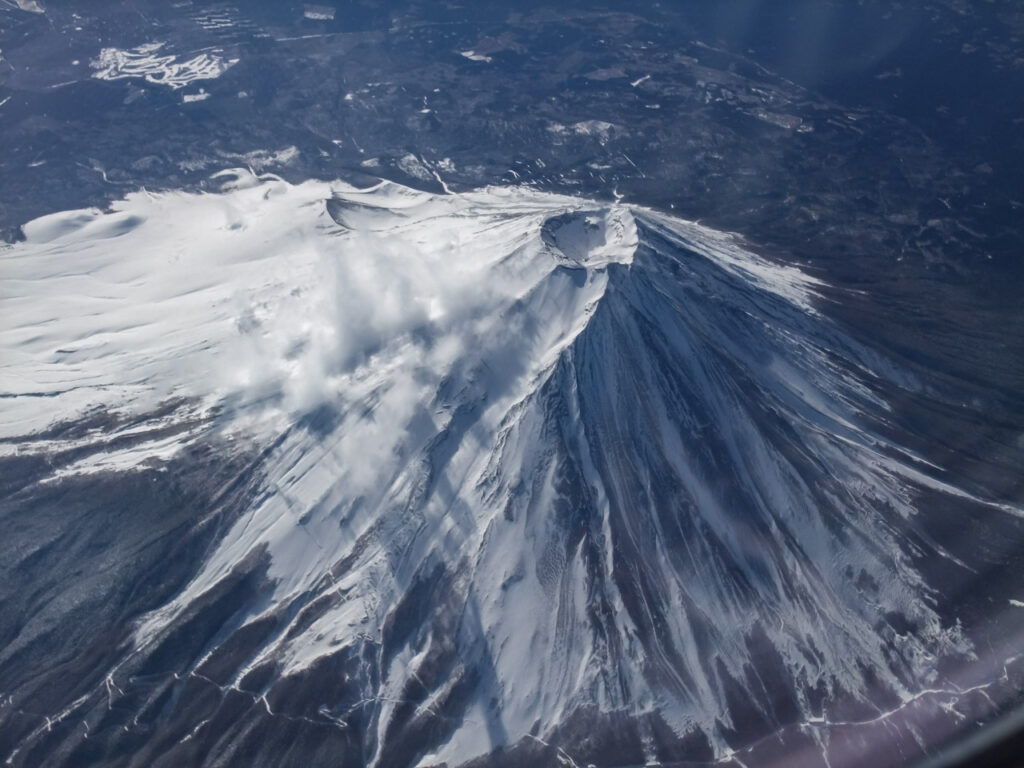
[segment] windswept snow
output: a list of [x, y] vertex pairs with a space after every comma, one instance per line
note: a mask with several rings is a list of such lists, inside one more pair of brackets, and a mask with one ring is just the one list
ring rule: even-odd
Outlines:
[[[94, 209], [57, 213], [25, 224], [26, 243], [3, 252], [2, 338], [4, 346], [2, 411], [7, 435], [35, 433], [57, 419], [71, 419], [95, 407], [145, 409], [166, 397], [203, 397], [211, 406], [227, 399], [294, 416], [335, 400], [346, 390], [370, 391], [386, 380], [396, 394], [405, 385], [409, 407], [417, 403], [419, 369], [435, 361], [441, 373], [485, 332], [497, 333], [487, 315], [519, 300], [562, 263], [580, 258], [575, 241], [601, 240], [594, 266], [617, 257], [627, 260], [637, 240], [627, 209], [587, 212], [577, 233], [562, 239], [569, 256], [543, 242], [539, 231], [548, 218], [578, 209], [578, 201], [523, 192], [490, 191], [462, 197], [435, 197], [387, 184], [365, 192], [340, 184], [309, 183], [297, 186], [239, 171], [221, 195], [135, 193], [106, 214]], [[599, 295], [604, 277], [595, 275], [566, 311]], [[376, 365], [387, 365], [385, 376], [369, 376]], [[574, 315], [564, 321], [574, 329], [580, 322]], [[555, 351], [540, 355], [550, 364]]]

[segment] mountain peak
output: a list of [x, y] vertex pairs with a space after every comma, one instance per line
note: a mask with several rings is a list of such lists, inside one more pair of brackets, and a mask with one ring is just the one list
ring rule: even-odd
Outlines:
[[631, 264], [638, 244], [636, 223], [628, 208], [620, 206], [607, 208], [575, 211], [554, 216], [545, 221], [541, 229], [542, 240], [553, 251], [560, 262], [570, 266], [599, 268], [611, 263]]
[[[220, 738], [203, 724], [226, 716], [235, 698], [338, 739], [339, 749], [370, 765], [461, 765], [501, 748], [527, 756], [554, 737], [590, 760], [603, 748], [583, 733], [615, 721], [653, 756], [689, 744], [681, 759], [713, 760], [787, 729], [820, 750], [815, 723], [866, 723], [941, 684], [941, 663], [973, 652], [959, 626], [943, 619], [914, 559], [928, 544], [906, 537], [919, 489], [966, 498], [966, 493], [932, 478], [912, 455], [869, 428], [889, 407], [874, 385], [901, 374], [815, 310], [815, 280], [755, 255], [733, 237], [651, 211], [510, 188], [439, 197], [385, 183], [369, 189], [240, 177], [220, 195], [132, 195], [109, 214], [72, 212], [30, 226], [33, 238], [0, 254], [19, 295], [3, 297], [4, 330], [7, 434], [51, 460], [39, 486], [71, 487], [98, 475], [114, 482], [168, 468], [211, 447], [248, 460], [240, 495], [208, 534], [193, 567], [119, 639], [125, 645], [71, 706], [117, 725], [119, 697], [140, 701], [135, 713], [177, 745]], [[159, 715], [194, 686], [224, 694]], [[97, 412], [108, 415], [102, 431], [68, 428]]]

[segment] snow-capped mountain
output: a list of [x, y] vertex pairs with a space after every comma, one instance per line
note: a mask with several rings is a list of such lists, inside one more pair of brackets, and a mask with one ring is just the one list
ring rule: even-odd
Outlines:
[[970, 568], [928, 535], [921, 495], [1013, 520], [1022, 510], [976, 497], [892, 437], [886, 391], [923, 389], [916, 376], [848, 335], [822, 311], [817, 279], [754, 254], [735, 238], [650, 210], [508, 188], [439, 197], [386, 183], [368, 189], [314, 182], [297, 185], [238, 171], [218, 194], [135, 193], [109, 211], [67, 211], [26, 224], [25, 241], [0, 252], [2, 476], [6, 519], [19, 521], [4, 555], [8, 606], [31, 606], [4, 619], [0, 671], [0, 754], [10, 765], [608, 765], [679, 762], [760, 765], [821, 765], [895, 764], [915, 752], [922, 732], [985, 716], [1016, 690], [1006, 653], [982, 653], [918, 566], [923, 558]]

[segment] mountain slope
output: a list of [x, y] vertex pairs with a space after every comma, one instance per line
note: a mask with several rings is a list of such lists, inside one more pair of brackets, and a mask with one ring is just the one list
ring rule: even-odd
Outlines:
[[[12, 698], [0, 712], [10, 764], [117, 765], [402, 765], [521, 764], [541, 759], [610, 765], [679, 760], [770, 765], [780, 744], [794, 750], [791, 765], [854, 765], [850, 744], [874, 740], [880, 764], [918, 746], [920, 731], [991, 713], [1014, 690], [1004, 657], [981, 656], [918, 567], [942, 559], [957, 573], [972, 568], [928, 536], [921, 490], [1016, 525], [1019, 508], [973, 497], [876, 428], [897, 416], [878, 393], [892, 387], [921, 392], [926, 385], [851, 338], [819, 311], [814, 278], [755, 256], [732, 238], [652, 211], [510, 189], [437, 197], [386, 184], [366, 189], [235, 175], [220, 195], [134, 195], [112, 212], [61, 213], [26, 226], [27, 241], [1, 254], [11, 281], [3, 305], [5, 462], [32, 462], [3, 513], [12, 522], [77, 495], [88, 510], [106, 509], [117, 489], [133, 488], [125, 510], [161, 503], [180, 517], [144, 554], [146, 582], [93, 587], [118, 608], [97, 623], [91, 652], [73, 655], [25, 616], [45, 604], [51, 627], [84, 619], [49, 596], [5, 594], [20, 616], [5, 623], [0, 686]], [[84, 514], [54, 546], [31, 552], [29, 530], [10, 567], [11, 580], [95, 524]], [[126, 558], [117, 533], [82, 547], [80, 562], [102, 570]], [[188, 542], [186, 566], [160, 573], [174, 536]], [[39, 576], [56, 590], [82, 576], [68, 564]], [[174, 478], [171, 491], [134, 489], [140, 478]], [[47, 670], [49, 654], [63, 650], [60, 672]]]

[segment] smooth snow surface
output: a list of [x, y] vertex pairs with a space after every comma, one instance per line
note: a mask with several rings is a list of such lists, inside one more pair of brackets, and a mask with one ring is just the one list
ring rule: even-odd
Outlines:
[[[870, 701], [863, 669], [906, 702], [933, 679], [941, 656], [972, 653], [957, 626], [943, 625], [899, 535], [921, 484], [952, 493], [923, 464], [865, 428], [863, 414], [887, 411], [868, 384], [879, 379], [913, 382], [844, 336], [814, 309], [815, 280], [757, 257], [728, 235], [642, 209], [506, 188], [439, 197], [387, 183], [368, 189], [230, 173], [221, 194], [136, 193], [104, 213], [90, 209], [53, 214], [25, 225], [26, 241], [0, 252], [0, 425], [28, 451], [34, 435], [97, 411], [143, 417], [170, 399], [188, 404], [166, 416], [179, 427], [129, 451], [104, 453], [61, 472], [131, 471], [216, 432], [267, 445], [265, 493], [223, 537], [187, 588], [138, 625], [136, 654], [155, 646], [194, 603], [248, 559], [266, 552], [272, 587], [260, 602], [241, 607], [243, 625], [269, 615], [292, 617], [262, 638], [234, 680], [265, 664], [274, 670], [265, 690], [339, 652], [360, 659], [360, 702], [330, 712], [343, 721], [356, 706], [366, 715], [365, 754], [377, 760], [411, 716], [395, 714], [413, 685], [422, 687], [417, 717], [468, 701], [423, 759], [457, 764], [501, 745], [546, 736], [579, 709], [658, 714], [679, 735], [701, 729], [719, 758], [730, 754], [722, 734], [734, 727], [725, 680], [748, 680], [756, 636], [791, 683], [799, 718], [822, 723], [822, 701], [835, 693]], [[430, 598], [432, 609], [383, 651], [381, 641]], [[878, 628], [897, 613], [916, 630], [897, 637]]]

